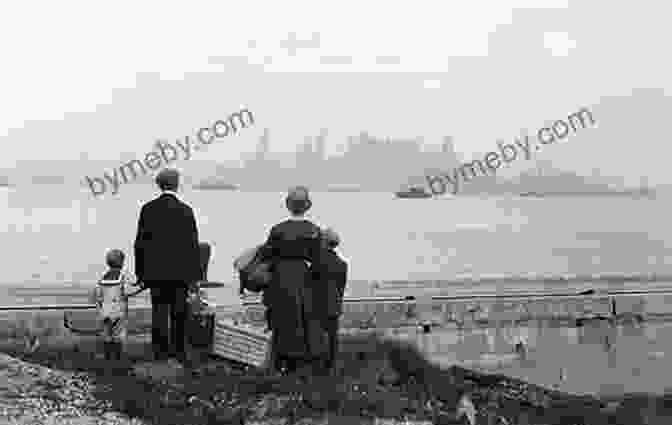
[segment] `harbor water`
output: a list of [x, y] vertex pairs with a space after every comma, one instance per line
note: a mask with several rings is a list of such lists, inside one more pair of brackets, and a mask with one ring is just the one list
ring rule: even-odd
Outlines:
[[[350, 278], [354, 280], [405, 280], [450, 279], [457, 276], [481, 277], [489, 275], [631, 273], [672, 273], [672, 232], [668, 216], [670, 198], [638, 199], [623, 197], [568, 197], [546, 198], [494, 197], [467, 197], [420, 199], [396, 199], [392, 193], [318, 193], [313, 194], [314, 206], [310, 213], [317, 224], [333, 226], [342, 236], [342, 254], [351, 261]], [[128, 268], [133, 269], [132, 251], [140, 205], [158, 194], [150, 185], [126, 185], [116, 194], [95, 198], [85, 189], [51, 186], [0, 189], [0, 251], [5, 259], [0, 283], [61, 285], [65, 282], [94, 282], [104, 271], [104, 254], [111, 246], [129, 253]], [[271, 226], [286, 217], [282, 193], [254, 193], [223, 191], [197, 191], [187, 189], [180, 195], [195, 209], [201, 239], [214, 245], [209, 278], [221, 281], [233, 281], [233, 258], [249, 247], [264, 241]]]

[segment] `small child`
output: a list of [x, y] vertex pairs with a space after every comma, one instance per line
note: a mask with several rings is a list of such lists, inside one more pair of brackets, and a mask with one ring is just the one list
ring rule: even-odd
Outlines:
[[338, 334], [344, 294], [347, 283], [348, 269], [348, 262], [335, 250], [340, 244], [340, 238], [336, 232], [328, 228], [321, 230], [320, 235], [322, 246], [318, 264], [313, 268], [313, 276], [320, 289], [320, 296], [316, 300], [323, 319], [323, 329], [327, 332], [329, 349], [325, 360], [325, 365], [328, 370], [333, 371], [338, 350]]
[[128, 301], [128, 286], [131, 281], [129, 275], [123, 270], [125, 255], [120, 249], [112, 249], [106, 253], [106, 262], [109, 269], [103, 276], [95, 290], [94, 295], [103, 328], [105, 359], [121, 359], [123, 348], [127, 335]]

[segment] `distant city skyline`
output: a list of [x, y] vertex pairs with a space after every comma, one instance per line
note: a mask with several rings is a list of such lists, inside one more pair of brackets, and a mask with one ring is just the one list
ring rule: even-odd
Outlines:
[[[321, 127], [315, 134], [306, 135], [293, 152], [275, 150], [274, 132], [266, 127], [260, 130], [253, 151], [247, 153], [239, 160], [200, 159], [176, 164], [180, 168], [185, 170], [185, 182], [190, 185], [214, 179], [225, 183], [240, 184], [246, 189], [259, 190], [270, 189], [274, 190], [283, 189], [292, 184], [305, 184], [320, 189], [333, 185], [359, 185], [366, 190], [397, 190], [409, 185], [425, 185], [424, 175], [437, 170], [443, 171], [455, 167], [469, 158], [456, 150], [455, 137], [447, 135], [440, 138], [440, 144], [430, 143], [422, 136], [411, 138], [392, 138], [388, 136], [379, 136], [366, 131], [348, 137], [342, 152], [327, 154], [325, 146], [331, 142], [329, 130]], [[488, 193], [506, 189], [515, 192], [517, 187], [529, 186], [533, 177], [544, 177], [545, 185], [552, 181], [556, 190], [576, 190], [577, 184], [597, 190], [604, 185], [614, 188], [648, 186], [648, 177], [642, 175], [637, 182], [626, 184], [623, 177], [605, 174], [597, 166], [580, 177], [551, 159], [542, 157], [534, 157], [528, 164], [498, 173], [497, 177], [478, 178], [467, 185], [465, 193]], [[21, 169], [40, 168], [42, 173], [30, 172], [32, 183], [63, 183], [64, 179], [56, 172], [48, 172], [45, 161], [28, 161], [29, 166], [7, 171], [10, 176]], [[655, 97], [656, 91], [643, 91], [644, 96], [633, 97], [631, 101], [646, 100], [651, 96]], [[122, 161], [133, 161], [135, 157], [133, 152], [121, 152]], [[613, 104], [602, 105], [601, 111], [619, 111], [612, 106], [621, 104], [617, 102]], [[151, 175], [138, 179], [137, 183], [151, 183]], [[99, 164], [82, 155], [78, 165], [89, 162]], [[595, 136], [589, 134], [570, 143], [577, 143]], [[78, 168], [77, 163], [59, 170]], [[563, 189], [563, 181], [573, 189]], [[530, 131], [523, 129], [519, 134], [524, 135]], [[70, 178], [68, 184], [81, 184], [72, 182]], [[626, 113], [631, 109], [625, 108]]]
[[[601, 132], [542, 152], [556, 167], [589, 176], [597, 166], [605, 176], [621, 175], [631, 184], [646, 176], [653, 183], [671, 182], [667, 172], [666, 114], [670, 109], [670, 65], [665, 53], [672, 30], [666, 22], [667, 11], [662, 3], [637, 4], [566, 1], [525, 2], [509, 0], [440, 4], [386, 4], [383, 11], [377, 4], [357, 4], [355, 15], [348, 6], [307, 4], [289, 0], [280, 4], [252, 0], [236, 6], [238, 17], [225, 25], [201, 25], [204, 9], [214, 16], [231, 15], [225, 5], [197, 2], [162, 8], [161, 20], [156, 20], [155, 8], [147, 6], [82, 7], [72, 16], [46, 1], [37, 18], [32, 7], [19, 3], [5, 6], [3, 16], [12, 16], [0, 28], [5, 39], [18, 40], [3, 52], [0, 142], [5, 148], [0, 156], [0, 167], [11, 169], [27, 159], [92, 160], [119, 160], [122, 155], [137, 157], [153, 146], [157, 139], [176, 139], [219, 118], [223, 112], [245, 107], [254, 111], [260, 129], [203, 150], [192, 161], [241, 160], [255, 150], [263, 128], [270, 128], [274, 152], [294, 152], [307, 135], [317, 140], [321, 129], [329, 130], [322, 149], [327, 157], [346, 151], [347, 138], [365, 132], [379, 139], [412, 140], [419, 138], [440, 151], [443, 137], [452, 135], [456, 152], [468, 160], [490, 150], [497, 140], [514, 137], [523, 129], [535, 129], [569, 111], [594, 106]], [[642, 22], [647, 24], [635, 31], [622, 31]], [[517, 167], [508, 171], [514, 175], [524, 170]], [[118, 32], [118, 22], [124, 22], [124, 31]]]
[[[221, 163], [214, 169], [254, 167], [256, 173], [270, 173], [277, 169], [296, 167], [302, 170], [294, 174], [308, 177], [321, 168], [313, 163], [320, 158], [347, 161], [356, 168], [358, 162], [376, 161], [396, 172], [395, 177], [389, 169], [386, 173], [400, 185], [422, 174], [422, 169], [445, 169], [452, 163], [477, 157], [479, 153], [467, 153], [458, 148], [460, 139], [452, 135], [431, 138], [421, 135], [410, 137], [395, 137], [363, 130], [347, 136], [333, 135], [326, 126], [303, 136], [303, 142], [296, 145], [295, 150], [283, 150], [282, 133], [260, 124], [259, 129], [251, 129], [250, 149], [237, 158], [227, 159], [218, 154], [217, 146], [210, 146], [194, 154], [193, 160], [196, 164]], [[592, 108], [598, 124], [590, 133], [573, 136], [561, 145], [535, 156], [533, 161], [525, 161], [497, 172], [500, 177], [511, 178], [536, 167], [534, 161], [544, 161], [558, 169], [577, 172], [582, 176], [595, 177], [598, 173], [600, 181], [615, 181], [620, 178], [627, 185], [638, 185], [643, 178], [655, 185], [671, 182], [667, 177], [660, 179], [660, 169], [648, 167], [645, 174], [621, 174], [622, 168], [609, 167], [613, 158], [603, 154], [624, 145], [612, 144], [611, 140], [644, 142], [659, 131], [657, 127], [664, 124], [663, 116], [657, 112], [672, 106], [672, 102], [662, 89], [640, 89], [627, 96], [606, 97]], [[117, 154], [118, 160], [111, 154], [109, 160], [92, 159], [87, 152], [81, 152], [75, 160], [67, 160], [69, 167], [49, 167], [50, 160], [18, 160], [14, 165], [24, 171], [5, 167], [9, 175], [20, 174], [65, 176], [67, 181], [73, 177], [67, 173], [83, 169], [93, 170], [94, 164], [130, 161], [137, 157], [138, 152], [122, 151]], [[647, 151], [637, 150], [632, 152], [631, 158], [654, 163], [661, 158], [647, 155]], [[591, 157], [608, 159], [583, 168], [573, 167], [578, 160]], [[645, 116], [637, 112], [642, 110], [653, 111]], [[274, 166], [264, 168], [260, 166], [263, 161]], [[526, 134], [530, 129], [521, 129], [518, 134]], [[490, 150], [496, 143], [501, 138], [491, 141]], [[350, 174], [369, 173], [363, 169]], [[177, 167], [197, 168], [178, 163]], [[340, 146], [340, 149], [327, 149], [328, 146]], [[661, 120], [652, 120], [659, 115]], [[639, 134], [646, 134], [644, 140]]]

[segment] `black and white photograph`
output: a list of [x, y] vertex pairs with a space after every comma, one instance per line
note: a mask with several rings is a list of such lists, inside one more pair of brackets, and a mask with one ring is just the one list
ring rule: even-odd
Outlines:
[[603, 0], [339, 1], [137, 1], [95, 2], [38, 0], [0, 4], [0, 254], [0, 424], [33, 425], [642, 425], [672, 423], [672, 185], [665, 111], [672, 112], [669, 8], [663, 1], [609, 2]]

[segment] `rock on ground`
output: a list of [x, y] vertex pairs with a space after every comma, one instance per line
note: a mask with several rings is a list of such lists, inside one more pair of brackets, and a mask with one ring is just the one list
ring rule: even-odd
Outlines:
[[33, 424], [66, 425], [94, 424], [99, 425], [143, 425], [147, 423], [111, 410], [106, 404], [93, 397], [94, 383], [87, 373], [74, 373], [55, 370], [46, 367], [25, 362], [7, 355], [0, 353], [0, 423], [23, 425]]

